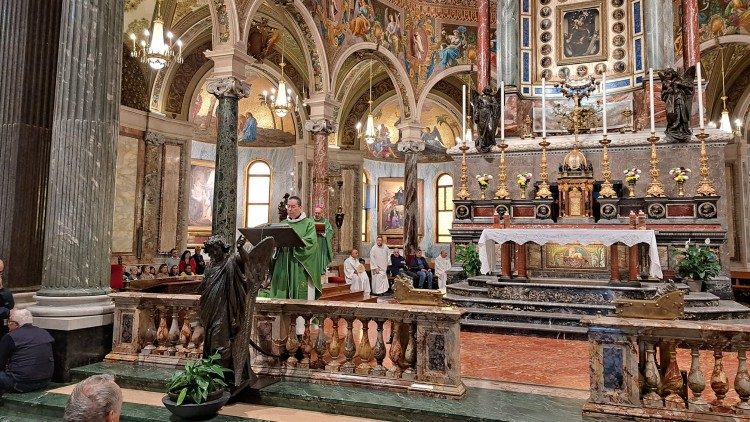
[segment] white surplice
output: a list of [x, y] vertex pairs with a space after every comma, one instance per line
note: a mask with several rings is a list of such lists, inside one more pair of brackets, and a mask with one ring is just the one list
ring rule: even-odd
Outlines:
[[374, 245], [370, 252], [370, 261], [372, 277], [372, 292], [376, 294], [383, 294], [388, 290], [389, 286], [387, 272], [387, 268], [389, 263], [391, 251], [388, 247], [384, 245], [380, 247]]
[[369, 294], [371, 290], [369, 278], [362, 264], [360, 264], [359, 260], [350, 256], [344, 262], [345, 282], [350, 285], [350, 292], [358, 292], [362, 291]]
[[447, 258], [443, 258], [439, 254], [435, 259], [435, 274], [438, 279], [438, 288], [444, 291], [446, 288], [447, 276], [447, 272], [451, 267], [451, 261]]

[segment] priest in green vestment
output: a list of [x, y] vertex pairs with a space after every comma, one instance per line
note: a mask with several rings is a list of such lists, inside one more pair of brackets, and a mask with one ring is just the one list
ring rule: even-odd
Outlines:
[[314, 210], [314, 221], [317, 226], [322, 224], [325, 229], [321, 232], [316, 226], [319, 252], [318, 256], [319, 260], [320, 274], [322, 275], [326, 274], [328, 266], [332, 260], [333, 254], [333, 248], [332, 244], [333, 236], [333, 229], [329, 219], [324, 217], [322, 207], [316, 206]]
[[296, 247], [283, 247], [278, 249], [278, 253], [274, 263], [271, 281], [271, 297], [282, 299], [317, 299], [322, 291], [321, 281], [319, 269], [318, 244], [315, 223], [302, 212], [301, 199], [296, 196], [290, 196], [287, 202], [288, 218], [282, 222], [289, 225], [297, 233], [304, 243], [304, 246]]

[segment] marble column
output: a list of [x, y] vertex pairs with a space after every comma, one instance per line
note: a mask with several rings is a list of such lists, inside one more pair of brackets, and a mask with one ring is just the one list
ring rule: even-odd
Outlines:
[[41, 286], [35, 297], [37, 304], [29, 308], [34, 316], [35, 325], [47, 329], [55, 340], [53, 347], [55, 362], [54, 380], [68, 380], [70, 368], [102, 359], [111, 346], [114, 305], [108, 296], [110, 280], [110, 254], [112, 231], [117, 138], [119, 130], [120, 94], [123, 24], [123, 2], [110, 0], [63, 0], [57, 68], [57, 84], [55, 93], [45, 222], [44, 255]]
[[418, 230], [419, 224], [418, 191], [418, 161], [419, 153], [425, 150], [425, 141], [409, 139], [402, 139], [398, 144], [398, 150], [405, 154], [404, 185], [404, 238], [403, 242], [404, 246], [405, 254], [413, 254], [419, 246]]
[[[0, 1], [0, 105], [0, 215], [0, 257], [6, 264], [4, 278], [5, 286], [16, 290], [29, 287], [38, 288], [42, 272], [44, 229], [44, 213], [50, 152], [61, 6], [61, 2], [31, 1]], [[16, 295], [16, 304], [21, 298]]]
[[219, 101], [217, 112], [218, 123], [217, 136], [212, 224], [212, 234], [220, 236], [231, 245], [235, 244], [236, 232], [237, 183], [238, 173], [237, 167], [238, 157], [237, 137], [238, 105], [239, 99], [249, 96], [251, 86], [235, 77], [227, 77], [209, 81], [207, 88], [208, 92], [216, 96]]
[[643, 3], [644, 12], [646, 43], [648, 62], [648, 66], [657, 69], [663, 69], [674, 66], [673, 25], [673, 4], [671, 0], [654, 0]]
[[334, 214], [329, 210], [328, 147], [328, 136], [336, 131], [336, 125], [332, 120], [326, 119], [319, 119], [305, 121], [305, 130], [310, 131], [314, 139], [314, 147], [312, 173], [312, 202], [309, 207], [310, 211], [316, 206], [321, 206], [326, 214], [329, 218]]
[[694, 65], [700, 61], [700, 37], [698, 21], [698, 9], [697, 0], [682, 0], [682, 40], [683, 68], [687, 68]]
[[163, 151], [165, 140], [162, 134], [154, 132], [147, 132], [145, 138], [144, 167], [141, 228], [137, 234], [140, 241], [140, 249], [136, 254], [142, 262], [150, 262], [157, 256], [159, 247], [159, 218], [161, 207], [161, 195], [163, 159]]
[[489, 0], [477, 0], [478, 12], [478, 23], [477, 34], [478, 38], [477, 49], [477, 77], [478, 91], [482, 92], [483, 88], [490, 85], [490, 70], [491, 66], [490, 61], [489, 38]]
[[515, 86], [518, 82], [519, 56], [520, 56], [519, 45], [519, 28], [520, 2], [517, 0], [500, 0], [497, 4], [497, 19], [496, 21], [499, 44], [498, 53], [501, 54], [501, 77], [506, 86]]

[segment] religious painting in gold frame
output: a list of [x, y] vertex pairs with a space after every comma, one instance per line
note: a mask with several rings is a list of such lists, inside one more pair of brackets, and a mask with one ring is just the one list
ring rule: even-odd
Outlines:
[[590, 2], [560, 5], [556, 7], [556, 20], [560, 23], [557, 27], [559, 32], [556, 37], [557, 43], [557, 65], [564, 65], [602, 61], [607, 59], [607, 44], [608, 38], [606, 13], [603, 1], [594, 1]]
[[[378, 199], [377, 210], [378, 234], [383, 235], [403, 235], [405, 212], [404, 204], [406, 194], [404, 186], [404, 178], [384, 177], [378, 178]], [[423, 235], [424, 219], [423, 201], [424, 195], [424, 184], [422, 179], [419, 179], [417, 196], [419, 217], [418, 234]]]
[[608, 256], [609, 252], [609, 247], [599, 244], [584, 245], [576, 244], [559, 244], [549, 243], [544, 246], [545, 269], [574, 269], [581, 270], [600, 271], [609, 268]]
[[213, 161], [192, 159], [190, 169], [190, 185], [188, 207], [188, 229], [189, 233], [198, 234], [211, 233], [212, 222], [215, 170], [215, 164]]

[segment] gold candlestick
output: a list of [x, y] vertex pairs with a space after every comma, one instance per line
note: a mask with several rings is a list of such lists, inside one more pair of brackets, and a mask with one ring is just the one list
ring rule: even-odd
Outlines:
[[603, 147], [602, 168], [603, 181], [601, 187], [599, 194], [600, 198], [616, 198], [617, 196], [610, 179], [612, 175], [608, 154], [608, 146], [611, 142], [605, 133], [602, 140], [599, 141]]
[[468, 181], [467, 169], [466, 158], [466, 151], [470, 148], [468, 148], [465, 143], [459, 148], [462, 152], [461, 174], [460, 179], [460, 186], [458, 191], [456, 197], [461, 200], [467, 200], [470, 196], [467, 183]]
[[508, 146], [503, 140], [499, 147], [501, 150], [499, 166], [498, 187], [493, 198], [498, 199], [510, 199], [510, 193], [507, 186], [507, 172], [505, 156], [505, 150]]
[[542, 153], [540, 167], [541, 167], [540, 174], [540, 185], [535, 197], [537, 199], [552, 199], [552, 194], [549, 188], [548, 181], [548, 172], [547, 151], [547, 147], [551, 144], [546, 140], [545, 136], [539, 144], [542, 148]]
[[659, 180], [659, 175], [660, 173], [658, 167], [659, 161], [657, 156], [656, 143], [659, 139], [652, 131], [651, 135], [648, 139], [651, 144], [650, 171], [651, 181], [646, 192], [646, 197], [664, 197], [666, 196], [664, 188], [662, 184]]
[[700, 139], [700, 168], [699, 172], [701, 177], [701, 181], [698, 184], [696, 191], [696, 196], [717, 196], [716, 189], [713, 183], [709, 178], [708, 156], [707, 153], [705, 140], [709, 135], [705, 133], [705, 129], [701, 129], [699, 134], [695, 135]]

